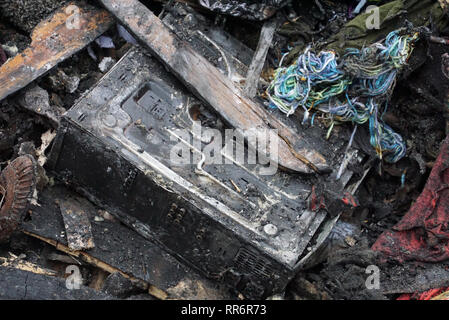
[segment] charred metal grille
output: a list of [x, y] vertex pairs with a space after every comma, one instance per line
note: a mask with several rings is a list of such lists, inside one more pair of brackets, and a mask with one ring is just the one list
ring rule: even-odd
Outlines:
[[235, 260], [235, 265], [242, 271], [246, 273], [267, 278], [271, 278], [274, 273], [274, 271], [265, 260], [259, 257], [253, 252], [245, 248], [241, 248], [237, 254]]

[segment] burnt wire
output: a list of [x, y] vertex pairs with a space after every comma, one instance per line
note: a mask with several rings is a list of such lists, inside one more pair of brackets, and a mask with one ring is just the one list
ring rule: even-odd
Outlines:
[[380, 158], [390, 162], [396, 162], [404, 156], [406, 151], [406, 146], [401, 136], [395, 132], [382, 121], [382, 116], [386, 111], [387, 106], [396, 83], [398, 73], [406, 64], [413, 50], [413, 43], [418, 40], [419, 33], [401, 35], [401, 30], [395, 30], [388, 35], [383, 42], [375, 43], [362, 49], [348, 48], [340, 60], [333, 51], [322, 51], [316, 55], [309, 47], [298, 58], [295, 63], [287, 67], [281, 67], [276, 70], [274, 79], [268, 88], [267, 93], [272, 108], [277, 108], [288, 116], [294, 113], [300, 105], [304, 110], [304, 116], [303, 123], [308, 121], [310, 112], [314, 111], [311, 121], [312, 125], [316, 112], [320, 112], [332, 121], [327, 136], [329, 136], [336, 122], [352, 122], [358, 125], [368, 123], [370, 132], [370, 142]]

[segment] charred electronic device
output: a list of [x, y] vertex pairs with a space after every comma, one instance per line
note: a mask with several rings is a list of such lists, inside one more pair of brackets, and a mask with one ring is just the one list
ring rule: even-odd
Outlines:
[[[217, 140], [204, 132], [208, 129], [214, 129], [226, 137], [225, 128], [219, 117], [211, 113], [154, 59], [139, 49], [133, 47], [103, 78], [94, 88], [83, 96], [64, 116], [52, 149], [48, 165], [59, 177], [76, 186], [94, 202], [106, 208], [131, 227], [181, 260], [200, 271], [207, 277], [221, 280], [236, 288], [247, 297], [263, 297], [282, 291], [301, 266], [302, 259], [309, 253], [312, 238], [327, 220], [327, 214], [324, 210], [310, 211], [308, 201], [313, 185], [320, 183], [319, 176], [303, 177], [278, 171], [271, 175], [260, 175], [261, 169], [267, 169], [267, 165], [235, 161], [233, 154], [237, 147], [237, 138], [227, 141], [233, 148], [223, 148], [219, 155], [226, 161], [222, 164], [206, 163], [205, 149]], [[182, 163], [172, 160], [180, 155], [180, 150], [198, 161]], [[198, 133], [196, 125], [199, 121], [204, 133]], [[338, 152], [330, 151], [336, 158]]]

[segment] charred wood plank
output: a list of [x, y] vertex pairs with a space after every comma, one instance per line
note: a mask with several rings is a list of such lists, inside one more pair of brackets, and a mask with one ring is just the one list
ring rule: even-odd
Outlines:
[[328, 164], [322, 155], [308, 145], [304, 139], [253, 101], [245, 97], [241, 91], [235, 87], [233, 82], [225, 76], [205, 58], [196, 52], [187, 42], [183, 41], [172, 32], [147, 8], [137, 0], [99, 0], [104, 6], [109, 11], [153, 54], [167, 66], [169, 70], [183, 82], [191, 91], [208, 104], [242, 135], [247, 138], [253, 129], [265, 131], [271, 129], [277, 130], [277, 135], [271, 138], [271, 143], [277, 146], [278, 152], [269, 153], [270, 160], [274, 163], [278, 163], [281, 168], [291, 171], [303, 173], [309, 173], [329, 170]]
[[96, 291], [93, 289], [83, 286], [79, 289], [75, 290], [68, 289], [64, 279], [44, 275], [8, 267], [0, 266], [0, 295], [0, 299], [15, 300], [88, 300], [92, 299], [101, 300], [106, 300], [114, 299], [113, 297]]
[[251, 64], [248, 69], [244, 91], [245, 94], [250, 98], [255, 97], [257, 92], [258, 84], [262, 70], [264, 66], [267, 54], [273, 39], [276, 28], [277, 28], [278, 22], [275, 17], [273, 19], [266, 21], [263, 26], [261, 32], [259, 39], [258, 45], [254, 54]]
[[41, 240], [53, 246], [57, 249], [67, 254], [81, 259], [85, 262], [89, 264], [93, 265], [102, 270], [108, 273], [120, 273], [124, 277], [133, 281], [140, 287], [146, 290], [155, 297], [163, 300], [167, 298], [167, 295], [164, 291], [157, 288], [118, 269], [85, 252], [81, 251], [76, 251], [71, 249], [67, 246], [58, 242], [54, 239], [43, 237], [31, 232], [24, 231], [24, 233], [28, 235]]
[[48, 276], [57, 276], [57, 272], [53, 270], [47, 269], [39, 266], [28, 261], [22, 260], [10, 253], [11, 258], [0, 257], [0, 266], [3, 267], [8, 267], [33, 273]]
[[431, 289], [445, 287], [449, 286], [449, 272], [445, 266], [428, 263], [423, 263], [422, 267], [418, 271], [415, 265], [408, 263], [404, 263], [403, 265], [395, 266], [388, 271], [381, 280], [381, 286], [380, 291], [384, 294], [395, 294], [410, 293], [423, 292]]
[[[196, 272], [185, 266], [163, 251], [158, 247], [135, 232], [117, 221], [105, 218], [104, 221], [95, 221], [95, 210], [87, 210], [91, 223], [93, 236], [96, 246], [88, 252], [71, 250], [68, 246], [66, 237], [60, 237], [64, 229], [64, 223], [59, 211], [59, 202], [63, 199], [74, 195], [66, 189], [61, 187], [55, 187], [41, 191], [39, 195], [39, 206], [32, 207], [31, 220], [23, 223], [23, 232], [28, 235], [50, 244], [58, 250], [112, 274], [117, 272], [129, 279], [140, 283], [140, 287], [145, 287], [152, 296], [161, 299], [171, 298], [230, 299], [223, 289], [218, 289], [216, 284], [199, 276]], [[91, 203], [91, 208], [95, 208]]]
[[[29, 47], [8, 61], [0, 67], [0, 100], [16, 92], [44, 74], [59, 63], [63, 61], [85, 47], [96, 38], [106, 31], [112, 25], [113, 20], [109, 14], [104, 10], [95, 9], [94, 7], [86, 5], [81, 2], [73, 2], [58, 10], [49, 18], [37, 25], [32, 34], [32, 43]], [[79, 12], [74, 12], [74, 8], [78, 8]]]

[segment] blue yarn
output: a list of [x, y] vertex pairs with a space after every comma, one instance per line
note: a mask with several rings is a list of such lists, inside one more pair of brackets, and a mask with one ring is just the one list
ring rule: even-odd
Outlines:
[[[399, 69], [405, 65], [413, 49], [412, 43], [418, 39], [418, 34], [400, 36], [400, 29], [389, 33], [383, 43], [376, 43], [362, 49], [348, 48], [339, 64], [333, 51], [323, 51], [318, 54], [314, 53], [308, 48], [300, 55], [295, 63], [288, 67], [277, 69], [275, 77], [267, 91], [270, 102], [270, 108], [277, 108], [288, 115], [292, 114], [300, 105], [305, 111], [303, 122], [307, 121], [310, 110], [315, 109], [329, 115], [332, 121], [350, 121], [360, 125], [369, 122], [370, 142], [380, 157], [389, 162], [396, 162], [406, 154], [406, 146], [401, 136], [395, 132], [378, 117], [380, 107], [385, 106], [381, 116], [387, 111], [389, 98], [395, 85]], [[312, 126], [315, 116], [315, 112], [311, 119]]]

